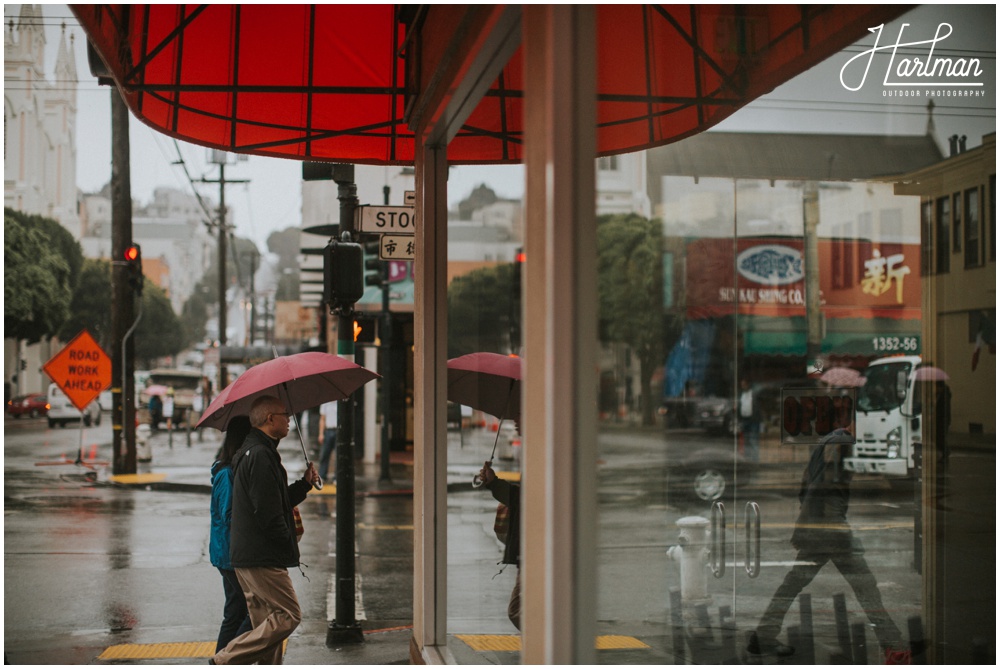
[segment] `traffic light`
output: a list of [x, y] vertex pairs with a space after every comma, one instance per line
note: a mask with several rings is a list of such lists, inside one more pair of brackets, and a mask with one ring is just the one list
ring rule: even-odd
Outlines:
[[384, 270], [385, 266], [384, 261], [380, 260], [379, 253], [380, 239], [378, 239], [364, 242], [365, 260], [364, 264], [365, 270], [365, 285], [372, 286], [383, 286], [385, 282]]
[[525, 255], [522, 247], [519, 247], [515, 253], [513, 272], [513, 292], [516, 296], [520, 296], [521, 291], [523, 264], [525, 261]]
[[371, 316], [357, 316], [354, 321], [354, 342], [360, 344], [371, 344], [375, 342], [378, 318]]
[[124, 259], [126, 263], [128, 285], [134, 290], [137, 295], [141, 295], [143, 288], [144, 278], [142, 268], [142, 262], [141, 249], [138, 244], [133, 244], [125, 249], [124, 254]]
[[363, 275], [363, 251], [361, 245], [354, 243], [331, 240], [324, 250], [324, 277], [323, 300], [332, 309], [339, 307], [349, 307], [358, 301], [364, 294]]

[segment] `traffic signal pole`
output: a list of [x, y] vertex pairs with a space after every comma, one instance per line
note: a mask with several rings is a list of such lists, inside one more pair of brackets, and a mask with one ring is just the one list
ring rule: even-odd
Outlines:
[[130, 170], [129, 112], [117, 87], [111, 87], [112, 128], [112, 257], [117, 260], [112, 263], [112, 303], [111, 324], [113, 351], [121, 351], [122, 356], [112, 355], [112, 407], [113, 441], [112, 471], [114, 475], [135, 474], [137, 470], [135, 435], [134, 376], [134, 341], [129, 336], [134, 323], [135, 296], [129, 280], [132, 267], [124, 260], [125, 252], [132, 244], [132, 222]]
[[[389, 264], [384, 262], [381, 269], [382, 277], [381, 295], [382, 303], [381, 323], [379, 332], [382, 376], [381, 387], [382, 422], [381, 428], [380, 463], [380, 484], [386, 484], [391, 483], [390, 459], [391, 437], [391, 373], [390, 368], [393, 336], [392, 329], [392, 316], [390, 310]], [[384, 204], [389, 205], [390, 188], [387, 184], [384, 188]]]
[[[336, 451], [337, 492], [336, 497], [336, 565], [335, 620], [329, 624], [326, 643], [329, 648], [346, 643], [360, 643], [364, 641], [362, 629], [356, 618], [355, 603], [356, 592], [355, 549], [355, 511], [354, 400], [352, 396], [338, 405], [338, 441]], [[338, 187], [341, 241], [351, 243], [354, 238], [354, 217], [358, 202], [353, 165], [337, 164], [332, 167], [333, 179]], [[338, 318], [337, 349], [338, 355], [354, 360], [354, 306], [353, 302], [330, 304], [331, 313], [336, 312]], [[358, 264], [356, 279], [360, 286], [362, 267]], [[337, 271], [337, 275], [343, 276], [343, 272]]]

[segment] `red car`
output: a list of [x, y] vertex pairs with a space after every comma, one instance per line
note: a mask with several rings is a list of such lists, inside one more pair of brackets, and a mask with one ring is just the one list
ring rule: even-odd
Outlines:
[[23, 415], [27, 415], [31, 418], [37, 418], [46, 416], [50, 407], [47, 399], [47, 395], [42, 393], [34, 393], [16, 397], [8, 401], [6, 410], [8, 414], [15, 418], [19, 418]]

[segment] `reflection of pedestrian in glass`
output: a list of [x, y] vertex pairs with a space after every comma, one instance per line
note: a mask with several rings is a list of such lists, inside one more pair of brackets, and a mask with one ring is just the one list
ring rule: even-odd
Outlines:
[[942, 465], [947, 465], [950, 454], [947, 436], [950, 428], [951, 418], [951, 390], [943, 380], [935, 381], [935, 436], [938, 460]]
[[153, 431], [158, 431], [159, 426], [163, 419], [163, 401], [159, 395], [151, 395], [148, 405], [150, 415], [151, 427]]
[[171, 431], [173, 427], [173, 419], [175, 407], [174, 400], [174, 391], [172, 387], [167, 390], [163, 403], [163, 417], [166, 421], [167, 425], [167, 430]]
[[335, 450], [337, 435], [338, 403], [334, 401], [321, 405], [319, 413], [319, 432], [321, 444], [318, 473], [321, 479], [326, 480], [331, 457]]
[[236, 416], [228, 423], [223, 443], [211, 469], [212, 477], [210, 554], [211, 563], [218, 568], [223, 578], [225, 601], [222, 621], [215, 651], [221, 650], [234, 638], [252, 629], [244, 593], [230, 562], [230, 532], [232, 509], [232, 458], [251, 430], [249, 418], [245, 416]]
[[744, 441], [744, 454], [749, 462], [759, 462], [759, 444], [760, 424], [761, 420], [759, 407], [749, 382], [745, 377], [741, 382], [741, 391], [738, 402], [738, 407], [740, 422], [740, 427]]
[[[484, 486], [489, 489], [495, 499], [506, 508], [506, 525], [499, 538], [506, 545], [501, 563], [517, 565], [518, 570], [508, 606], [508, 617], [517, 629], [521, 631], [520, 564], [520, 540], [519, 517], [520, 485], [498, 478], [491, 466], [491, 462], [487, 461], [479, 474]], [[498, 523], [504, 512], [498, 509]]]
[[800, 592], [808, 585], [827, 562], [832, 562], [851, 587], [874, 628], [874, 632], [888, 660], [899, 660], [901, 633], [886, 611], [875, 579], [863, 555], [864, 550], [859, 539], [854, 536], [847, 521], [852, 473], [841, 468], [842, 458], [849, 453], [851, 437], [845, 430], [836, 430], [814, 448], [803, 475], [799, 496], [801, 509], [790, 541], [798, 551], [794, 564], [773, 596], [749, 642], [748, 652], [752, 654], [773, 653], [783, 657], [793, 654], [794, 649], [777, 641], [785, 615]]

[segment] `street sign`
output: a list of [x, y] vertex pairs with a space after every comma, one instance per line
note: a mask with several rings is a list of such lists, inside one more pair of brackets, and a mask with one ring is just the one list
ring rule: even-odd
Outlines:
[[397, 260], [412, 261], [415, 257], [415, 236], [411, 235], [389, 235], [387, 234], [380, 237], [379, 256], [380, 260]]
[[87, 330], [83, 330], [58, 353], [44, 365], [43, 369], [77, 408], [81, 411], [105, 389], [111, 385], [111, 360]]
[[404, 191], [404, 205], [410, 206], [414, 206], [416, 198], [415, 197], [415, 191]]
[[415, 210], [413, 206], [378, 206], [364, 205], [357, 208], [360, 213], [360, 231], [372, 233], [415, 234], [417, 222]]

